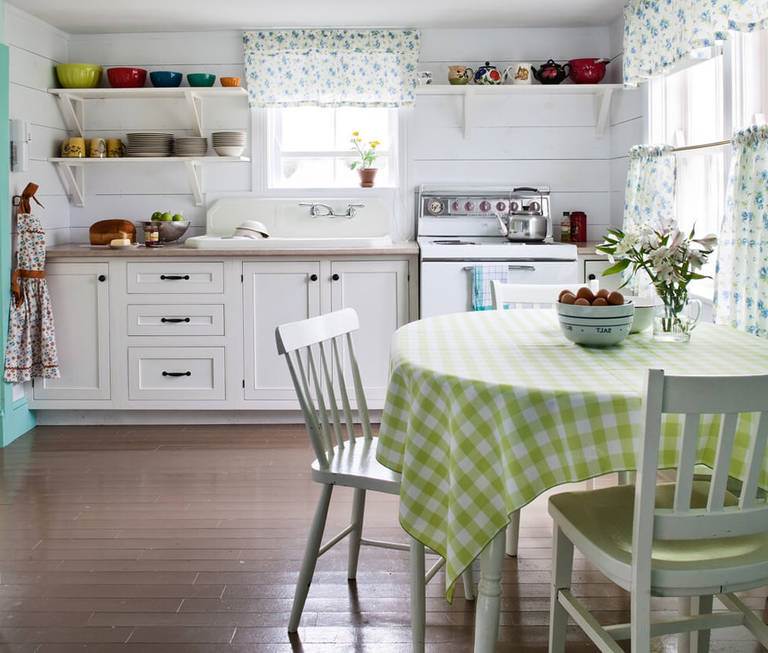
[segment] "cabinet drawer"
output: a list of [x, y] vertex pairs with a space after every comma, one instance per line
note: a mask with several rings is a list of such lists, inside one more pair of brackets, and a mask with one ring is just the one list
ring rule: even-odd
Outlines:
[[128, 327], [127, 332], [129, 336], [158, 336], [168, 335], [181, 336], [185, 335], [196, 336], [223, 336], [225, 332], [224, 327], [224, 305], [202, 305], [162, 304], [153, 305], [143, 304], [127, 306]]
[[130, 400], [161, 401], [171, 400], [176, 401], [225, 400], [224, 348], [178, 347], [165, 348], [157, 347], [128, 347], [129, 373], [129, 385], [128, 392]]
[[202, 263], [195, 261], [190, 263], [182, 262], [165, 263], [159, 262], [136, 262], [127, 264], [127, 293], [219, 293], [223, 292], [223, 263], [217, 262]]

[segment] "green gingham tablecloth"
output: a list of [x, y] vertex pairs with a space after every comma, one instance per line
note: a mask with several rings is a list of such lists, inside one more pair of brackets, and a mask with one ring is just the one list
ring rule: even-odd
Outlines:
[[[605, 349], [581, 348], [563, 338], [553, 310], [522, 310], [455, 314], [425, 319], [400, 328], [393, 337], [390, 380], [380, 429], [377, 458], [384, 465], [402, 474], [399, 521], [407, 532], [445, 557], [448, 598], [457, 579], [508, 521], [511, 514], [551, 487], [611, 472], [635, 469], [636, 447], [640, 435], [641, 397], [647, 368], [663, 368], [668, 374], [715, 375], [768, 373], [768, 341], [724, 327], [702, 324], [695, 330], [690, 343], [659, 343], [647, 333], [632, 335], [619, 346]], [[742, 479], [754, 421], [748, 416], [740, 420], [731, 475]], [[660, 468], [676, 465], [681, 420], [666, 420], [660, 452]], [[703, 418], [698, 462], [713, 464], [719, 426], [715, 418]], [[768, 488], [768, 463], [760, 482]]]

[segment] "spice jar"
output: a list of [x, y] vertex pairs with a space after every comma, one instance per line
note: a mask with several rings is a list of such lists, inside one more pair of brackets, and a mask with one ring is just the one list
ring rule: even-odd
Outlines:
[[560, 241], [566, 243], [571, 241], [571, 229], [570, 212], [564, 211], [562, 215], [560, 226]]

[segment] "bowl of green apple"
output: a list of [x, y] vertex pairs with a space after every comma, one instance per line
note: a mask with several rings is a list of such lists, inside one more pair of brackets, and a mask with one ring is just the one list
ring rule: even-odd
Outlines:
[[162, 243], [168, 243], [176, 241], [184, 235], [188, 229], [190, 224], [181, 214], [172, 214], [169, 212], [163, 212], [157, 211], [152, 214], [150, 224], [159, 228], [159, 241]]

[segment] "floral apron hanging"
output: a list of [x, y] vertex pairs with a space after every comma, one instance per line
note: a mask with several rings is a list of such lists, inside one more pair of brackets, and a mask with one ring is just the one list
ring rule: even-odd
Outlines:
[[18, 241], [17, 264], [12, 274], [12, 301], [10, 311], [8, 337], [5, 355], [5, 382], [16, 383], [28, 381], [34, 377], [55, 378], [60, 377], [54, 331], [54, 319], [45, 276], [45, 233], [39, 220], [31, 213], [30, 198], [40, 205], [34, 195], [38, 187], [34, 184], [28, 184], [20, 198], [17, 220]]

